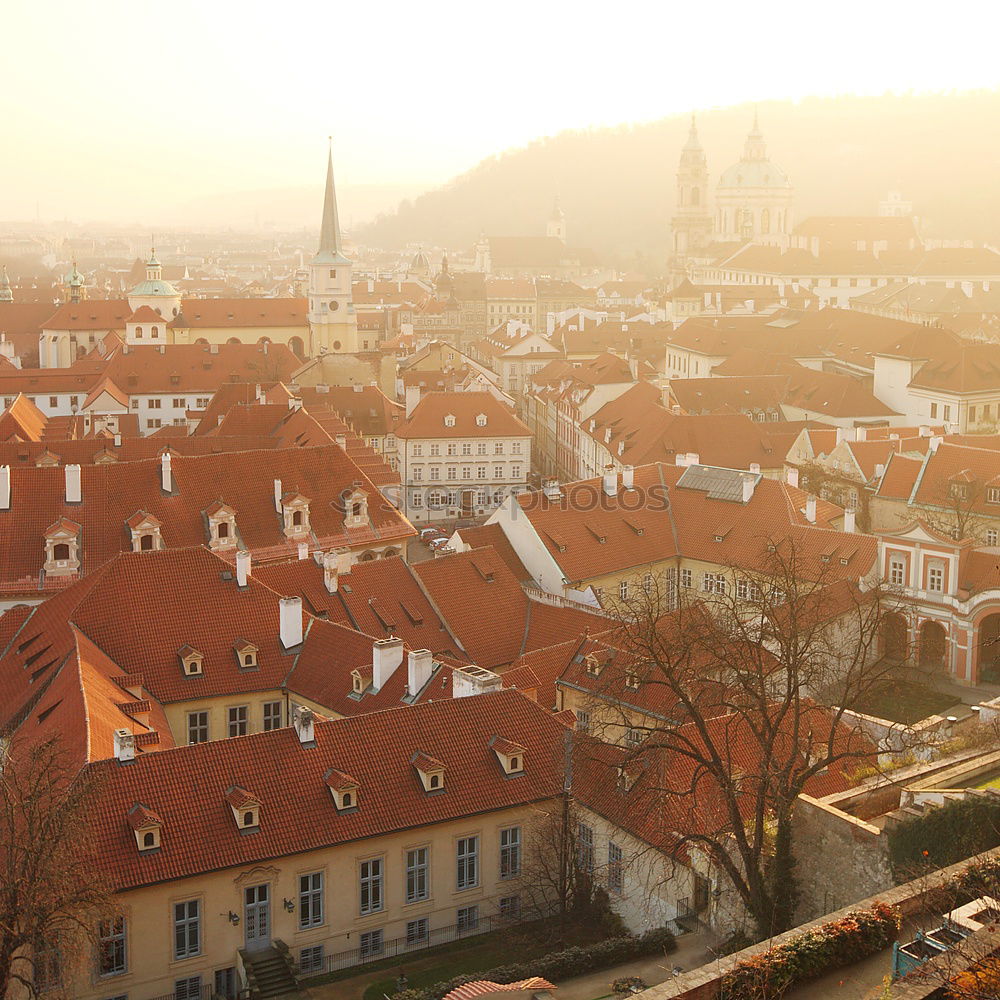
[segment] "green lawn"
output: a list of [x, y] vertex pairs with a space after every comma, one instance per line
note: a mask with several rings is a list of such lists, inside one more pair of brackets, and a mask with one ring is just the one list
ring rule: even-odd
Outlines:
[[955, 698], [916, 682], [891, 681], [870, 692], [868, 697], [851, 706], [859, 712], [905, 724], [912, 724], [934, 714], [938, 714], [955, 704]]

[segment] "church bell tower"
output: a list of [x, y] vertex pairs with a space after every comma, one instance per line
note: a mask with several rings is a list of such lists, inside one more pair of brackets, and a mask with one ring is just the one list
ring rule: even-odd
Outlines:
[[694, 117], [692, 116], [688, 139], [681, 153], [677, 175], [676, 211], [672, 221], [674, 257], [681, 261], [706, 247], [711, 239], [712, 221], [708, 205], [708, 172], [706, 155], [699, 139]]

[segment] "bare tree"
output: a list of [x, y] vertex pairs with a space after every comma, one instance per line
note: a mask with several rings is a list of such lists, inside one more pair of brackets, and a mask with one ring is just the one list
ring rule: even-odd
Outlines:
[[970, 470], [964, 470], [955, 476], [935, 482], [931, 491], [932, 505], [924, 509], [924, 517], [928, 524], [937, 531], [957, 540], [971, 538], [980, 543], [989, 519], [982, 512], [981, 508], [985, 501], [985, 491], [982, 483], [974, 477]]
[[0, 989], [0, 998], [15, 995], [35, 998], [45, 989], [47, 998], [58, 994], [63, 973], [80, 953], [93, 945], [98, 923], [109, 907], [109, 888], [96, 861], [88, 834], [87, 809], [96, 787], [90, 772], [75, 773], [70, 756], [57, 736], [42, 742], [15, 750], [0, 761]]
[[[806, 559], [790, 541], [769, 545], [764, 569], [751, 573], [735, 567], [705, 575], [700, 597], [691, 600], [675, 590], [672, 579], [635, 588], [611, 611], [619, 625], [616, 641], [622, 667], [604, 672], [609, 690], [597, 693], [594, 713], [619, 732], [627, 726], [627, 766], [648, 810], [659, 809], [669, 830], [672, 855], [679, 860], [695, 852], [726, 877], [764, 939], [793, 926], [797, 899], [792, 824], [796, 798], [817, 779], [829, 780], [873, 759], [873, 746], [847, 710], [863, 701], [897, 669], [878, 660], [876, 649], [886, 601], [877, 586], [864, 590], [833, 572], [832, 557]], [[620, 690], [622, 672], [629, 674], [627, 695]]]

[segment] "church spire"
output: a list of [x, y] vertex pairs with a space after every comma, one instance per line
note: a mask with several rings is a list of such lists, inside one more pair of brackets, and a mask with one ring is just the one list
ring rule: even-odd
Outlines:
[[13, 293], [11, 287], [6, 265], [3, 265], [2, 277], [0, 277], [0, 302], [13, 302]]
[[322, 221], [319, 246], [319, 252], [329, 252], [335, 254], [340, 253], [341, 236], [334, 180], [332, 156], [332, 137], [330, 137], [330, 145]]

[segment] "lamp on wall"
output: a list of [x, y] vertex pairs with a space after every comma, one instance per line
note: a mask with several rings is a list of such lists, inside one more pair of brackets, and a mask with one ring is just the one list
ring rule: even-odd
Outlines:
[[230, 910], [228, 914], [228, 918], [230, 923], [234, 925], [238, 925], [240, 921], [240, 917], [238, 913]]
[[295, 905], [292, 899], [284, 898], [283, 901], [283, 905], [285, 910], [290, 913], [294, 911]]

